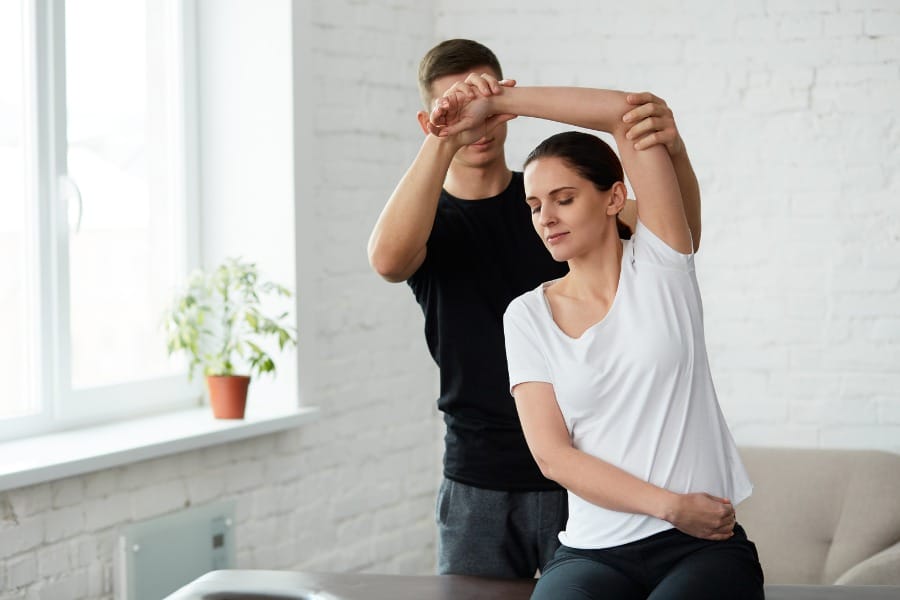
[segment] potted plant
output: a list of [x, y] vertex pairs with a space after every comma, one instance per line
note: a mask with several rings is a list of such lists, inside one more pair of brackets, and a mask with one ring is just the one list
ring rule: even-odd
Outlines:
[[183, 351], [189, 359], [189, 375], [191, 379], [198, 368], [205, 375], [214, 417], [222, 419], [243, 419], [250, 377], [276, 373], [275, 362], [264, 348], [267, 340], [274, 340], [280, 350], [296, 345], [295, 332], [284, 323], [288, 316], [287, 310], [274, 317], [263, 314], [263, 301], [267, 298], [290, 298], [291, 292], [286, 288], [270, 281], [261, 281], [256, 265], [237, 258], [230, 258], [211, 271], [196, 270], [189, 278], [185, 290], [176, 297], [165, 314], [164, 325], [169, 355]]

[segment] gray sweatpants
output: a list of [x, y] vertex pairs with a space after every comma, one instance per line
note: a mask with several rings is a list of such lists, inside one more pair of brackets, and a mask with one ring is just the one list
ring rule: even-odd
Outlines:
[[533, 577], [552, 557], [559, 546], [558, 533], [565, 528], [567, 516], [567, 498], [564, 490], [552, 491], [510, 492], [485, 489], [462, 484], [445, 478], [439, 488], [436, 510], [439, 537], [438, 554], [438, 573], [443, 574], [457, 574], [509, 578]]

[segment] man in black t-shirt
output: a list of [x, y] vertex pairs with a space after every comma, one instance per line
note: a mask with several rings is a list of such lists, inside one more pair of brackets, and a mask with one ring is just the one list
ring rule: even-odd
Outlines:
[[[520, 174], [507, 168], [504, 151], [507, 114], [489, 118], [483, 135], [466, 132], [444, 138], [428, 134], [428, 113], [420, 111], [417, 118], [426, 136], [421, 149], [384, 208], [369, 241], [369, 262], [389, 282], [407, 281], [424, 313], [426, 342], [440, 370], [439, 409], [443, 412], [446, 427], [443, 481], [438, 496], [436, 515], [439, 529], [438, 572], [511, 578], [533, 576], [555, 552], [566, 518], [566, 493], [556, 483], [544, 478], [527, 448], [509, 388], [501, 318], [510, 300], [542, 283], [565, 275], [567, 266], [553, 261], [533, 229]], [[428, 52], [419, 65], [419, 86], [426, 109], [451, 86], [476, 94], [496, 94], [516, 82], [503, 80], [500, 64], [489, 49], [474, 41], [457, 39], [443, 42]], [[633, 95], [633, 139], [640, 148], [664, 143], [673, 159], [696, 249], [700, 231], [699, 187], [669, 109], [661, 99], [646, 93]], [[620, 215], [627, 224], [635, 225], [634, 202]]]

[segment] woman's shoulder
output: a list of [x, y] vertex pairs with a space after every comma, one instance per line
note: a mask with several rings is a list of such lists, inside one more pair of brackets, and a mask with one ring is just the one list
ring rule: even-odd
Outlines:
[[625, 260], [629, 255], [634, 260], [644, 263], [648, 263], [670, 268], [681, 271], [691, 271], [694, 267], [694, 254], [684, 254], [672, 248], [640, 220], [637, 220], [632, 237], [624, 242]]
[[545, 282], [513, 299], [508, 306], [506, 310], [505, 316], [513, 318], [533, 318], [540, 314], [545, 302], [544, 293], [545, 288], [553, 283], [553, 281]]

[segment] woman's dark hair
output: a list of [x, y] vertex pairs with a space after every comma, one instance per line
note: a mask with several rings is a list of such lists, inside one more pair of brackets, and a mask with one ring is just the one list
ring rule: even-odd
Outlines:
[[[528, 166], [531, 162], [543, 158], [560, 158], [583, 178], [591, 182], [599, 191], [608, 191], [616, 182], [624, 181], [623, 169], [620, 161], [610, 146], [597, 136], [581, 132], [571, 131], [554, 135], [544, 140], [527, 156], [523, 168]], [[616, 220], [618, 234], [621, 239], [631, 239], [632, 230], [617, 215]]]

